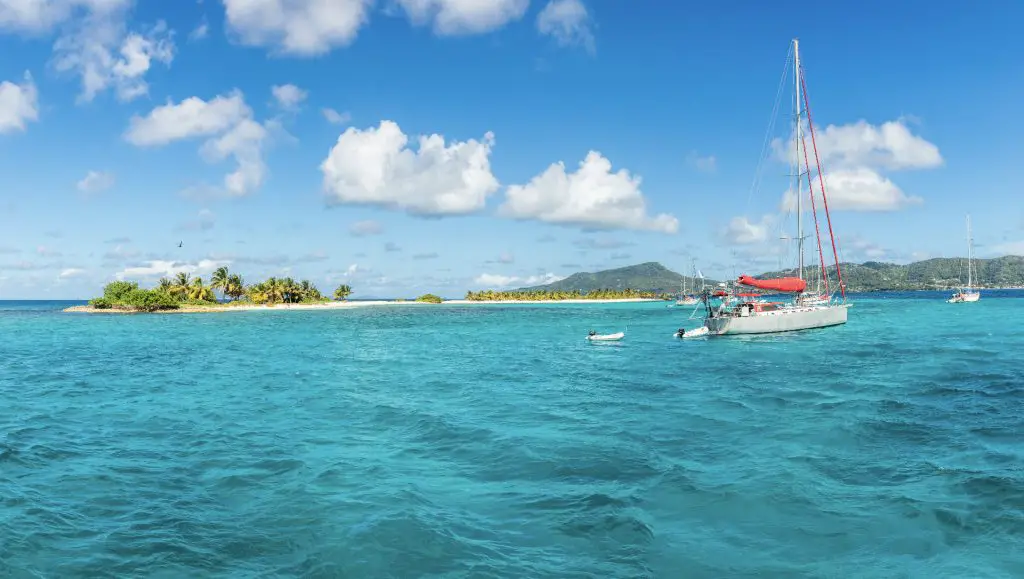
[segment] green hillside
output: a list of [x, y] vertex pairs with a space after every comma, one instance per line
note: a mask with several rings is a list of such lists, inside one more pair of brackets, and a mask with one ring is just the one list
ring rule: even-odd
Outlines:
[[[967, 282], [966, 259], [958, 258], [936, 258], [904, 265], [879, 262], [867, 262], [860, 264], [840, 264], [848, 291], [855, 292], [894, 290], [906, 290], [949, 289], [958, 287]], [[1024, 287], [1024, 256], [1006, 256], [998, 258], [974, 260], [975, 272], [974, 286], [982, 288], [1013, 287]], [[796, 269], [763, 273], [757, 277], [770, 278], [796, 275]], [[805, 267], [805, 278], [814, 280], [821, 270], [817, 267]], [[835, 269], [831, 266], [828, 270], [831, 279], [835, 281]]]
[[[521, 291], [588, 292], [599, 290], [621, 290], [628, 289], [666, 293], [678, 293], [685, 278], [688, 289], [700, 285], [700, 280], [681, 275], [668, 269], [655, 261], [597, 272], [584, 272], [576, 273], [562, 280], [550, 284], [521, 289]], [[709, 280], [705, 280], [706, 285], [716, 283]]]
[[[850, 263], [841, 265], [848, 291], [857, 292], [898, 290], [952, 289], [966, 282], [966, 258], [936, 258], [904, 265], [878, 262]], [[684, 276], [670, 270], [655, 261], [597, 272], [580, 272], [554, 283], [522, 289], [522, 291], [589, 292], [600, 290], [622, 290], [627, 289], [675, 294], [679, 292]], [[975, 287], [985, 288], [1006, 287], [1024, 287], [1024, 256], [1006, 256], [1001, 258], [975, 260], [976, 272]], [[795, 269], [763, 273], [754, 277], [766, 279], [796, 275]], [[805, 270], [805, 278], [813, 280], [820, 270], [809, 265]], [[686, 277], [687, 288], [699, 286], [701, 281]], [[829, 269], [829, 276], [835, 280], [834, 267]], [[706, 278], [705, 285], [713, 285], [715, 281]]]

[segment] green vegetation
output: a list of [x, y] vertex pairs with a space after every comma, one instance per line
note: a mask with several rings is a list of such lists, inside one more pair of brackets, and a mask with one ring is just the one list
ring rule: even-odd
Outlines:
[[[657, 294], [678, 294], [685, 279], [687, 288], [700, 287], [700, 280], [681, 275], [668, 269], [656, 262], [648, 262], [636, 265], [591, 273], [587, 272], [576, 273], [562, 280], [547, 285], [523, 288], [516, 291], [577, 292], [591, 297], [592, 292], [636, 291]], [[616, 297], [604, 297], [598, 299], [616, 299]], [[707, 279], [706, 284], [716, 283]], [[554, 297], [549, 299], [570, 299]]]
[[349, 285], [342, 284], [337, 287], [334, 292], [334, 299], [339, 301], [343, 301], [347, 299], [349, 295], [351, 295], [352, 291]]
[[[599, 299], [614, 299], [626, 296], [615, 293], [629, 288], [644, 295], [665, 296], [678, 293], [685, 278], [687, 288], [700, 287], [701, 280], [682, 276], [655, 262], [651, 262], [604, 271], [576, 273], [562, 280], [546, 285], [505, 292], [469, 292], [466, 300], [550, 300], [594, 298]], [[904, 265], [878, 262], [866, 262], [861, 264], [843, 263], [841, 267], [848, 292], [936, 290], [948, 290], [966, 283], [966, 258], [936, 258]], [[1024, 256], [1006, 256], [998, 258], [973, 260], [976, 270], [974, 284], [977, 288], [1024, 287]], [[751, 275], [758, 278], [769, 279], [796, 275], [796, 268]], [[820, 267], [806, 266], [803, 275], [812, 283], [820, 274]], [[835, 282], [835, 267], [829, 267], [829, 278]], [[703, 283], [710, 288], [719, 282], [708, 279]]]
[[420, 296], [415, 299], [416, 302], [422, 302], [435, 304], [439, 304], [443, 302], [442, 298], [436, 295], [428, 293]]
[[[153, 289], [141, 289], [137, 282], [117, 281], [109, 283], [104, 290], [104, 295], [88, 302], [94, 308], [126, 311], [149, 312], [179, 309], [183, 306], [204, 307], [224, 307], [236, 304], [277, 304], [320, 303], [328, 301], [310, 281], [304, 280], [297, 282], [290, 278], [272, 278], [246, 287], [241, 276], [230, 273], [227, 268], [223, 267], [213, 272], [210, 285], [206, 285], [200, 277], [192, 277], [186, 273], [178, 273], [173, 279], [161, 278]], [[341, 289], [345, 298], [352, 292], [349, 286], [340, 286], [335, 293], [336, 299]], [[230, 303], [218, 302], [215, 293], [217, 289]]]
[[602, 289], [596, 289], [584, 293], [578, 290], [570, 291], [544, 290], [528, 290], [496, 291], [488, 290], [477, 292], [469, 291], [464, 298], [469, 301], [541, 301], [584, 300], [589, 299], [598, 300], [621, 299], [659, 299], [663, 296], [657, 292], [646, 290], [636, 290], [627, 288], [622, 290]]
[[[879, 262], [866, 262], [861, 264], [843, 263], [841, 267], [847, 290], [852, 292], [933, 290], [946, 290], [959, 287], [967, 281], [967, 258], [935, 258], [904, 265]], [[975, 259], [974, 288], [1024, 287], [1024, 256], [1006, 256], [992, 259]], [[796, 269], [764, 273], [759, 276], [766, 279], [796, 275]], [[813, 283], [820, 275], [820, 267], [805, 267], [805, 277]], [[828, 267], [828, 275], [834, 284], [836, 278], [835, 267]]]

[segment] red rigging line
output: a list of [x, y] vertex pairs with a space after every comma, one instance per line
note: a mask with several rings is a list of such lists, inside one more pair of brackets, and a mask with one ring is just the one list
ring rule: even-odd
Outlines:
[[807, 171], [807, 178], [809, 186], [809, 191], [812, 208], [812, 214], [814, 218], [817, 245], [819, 252], [819, 257], [822, 276], [825, 285], [826, 295], [830, 295], [829, 286], [829, 282], [824, 262], [823, 253], [821, 243], [820, 230], [817, 216], [815, 198], [813, 191], [813, 185], [811, 180], [809, 162], [807, 155], [805, 139], [801, 133], [801, 144], [803, 149], [805, 161], [805, 167]]
[[808, 117], [808, 123], [812, 138], [812, 144], [814, 151], [823, 200], [836, 267], [838, 280], [842, 296], [845, 301], [845, 285], [842, 278], [841, 270], [836, 243], [832, 228], [826, 193], [823, 181], [823, 177], [820, 160], [816, 146], [815, 134], [806, 86], [805, 79], [802, 68], [799, 72], [801, 87], [803, 90], [804, 102]]

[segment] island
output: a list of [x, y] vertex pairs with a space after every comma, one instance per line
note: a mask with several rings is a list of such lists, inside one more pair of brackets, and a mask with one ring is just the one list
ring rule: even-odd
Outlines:
[[[339, 285], [329, 297], [324, 295], [308, 280], [297, 281], [290, 278], [273, 278], [247, 285], [242, 277], [222, 267], [213, 272], [208, 285], [202, 278], [180, 273], [172, 279], [163, 277], [153, 288], [143, 289], [134, 281], [114, 281], [105, 286], [102, 296], [89, 301], [88, 305], [68, 307], [65, 311], [88, 313], [191, 313], [290, 309], [297, 310], [347, 308], [386, 305], [445, 305], [642, 302], [674, 299], [683, 288], [715, 287], [720, 281], [683, 276], [655, 261], [595, 272], [580, 272], [547, 285], [515, 289], [470, 291], [461, 300], [446, 300], [430, 292], [413, 299], [349, 301], [353, 289], [346, 284]], [[847, 291], [853, 293], [888, 291], [948, 290], [960, 287], [963, 258], [936, 258], [904, 265], [882, 262], [840, 263]], [[978, 274], [973, 287], [981, 289], [1024, 288], [1024, 256], [1005, 256], [999, 258], [975, 260]], [[754, 277], [769, 279], [796, 275], [795, 269], [760, 273]], [[820, 269], [808, 265], [803, 276], [812, 282], [820, 275]], [[832, 266], [828, 271], [829, 277], [835, 281], [835, 272]]]

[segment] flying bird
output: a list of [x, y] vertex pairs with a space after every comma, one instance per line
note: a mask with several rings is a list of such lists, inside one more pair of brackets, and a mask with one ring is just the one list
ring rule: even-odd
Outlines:
[[178, 247], [181, 248], [183, 244], [182, 240], [181, 242], [180, 240]]

